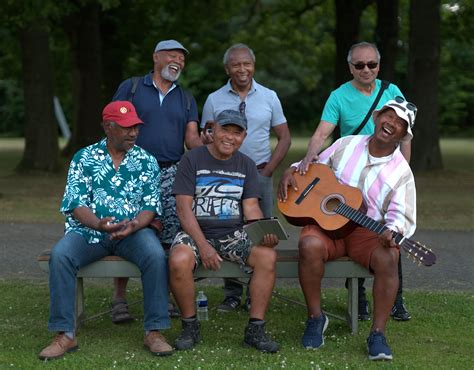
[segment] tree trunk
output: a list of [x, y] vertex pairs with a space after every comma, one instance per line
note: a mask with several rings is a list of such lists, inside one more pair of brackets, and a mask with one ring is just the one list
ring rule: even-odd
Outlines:
[[25, 147], [23, 156], [17, 170], [22, 171], [28, 171], [35, 170], [51, 172], [59, 169], [58, 156], [59, 152], [58, 139], [58, 129], [54, 114], [53, 95], [53, 72], [52, 61], [49, 44], [49, 33], [42, 26], [42, 22], [35, 20], [28, 23], [26, 28], [20, 30], [20, 40], [22, 52], [22, 64], [25, 118]]
[[408, 80], [409, 92], [406, 96], [418, 106], [418, 112], [414, 129], [414, 138], [412, 144], [412, 152], [411, 167], [416, 171], [439, 169], [443, 167], [439, 142], [438, 123], [438, 82], [440, 59], [440, 0], [410, 0], [410, 9], [409, 55], [408, 66]]
[[354, 44], [361, 41], [359, 38], [360, 17], [365, 8], [373, 1], [371, 0], [335, 0], [336, 13], [336, 23], [335, 36], [336, 50], [335, 73], [335, 87], [337, 87], [351, 78], [347, 62], [347, 56], [349, 48]]
[[377, 0], [377, 22], [375, 36], [375, 41], [382, 57], [381, 64], [381, 68], [379, 74], [379, 78], [393, 82], [395, 75], [395, 68], [397, 52], [398, 32], [398, 0], [393, 0], [389, 1], [383, 0]]
[[103, 134], [100, 124], [103, 103], [101, 97], [101, 85], [102, 81], [99, 18], [100, 6], [96, 3], [81, 7], [78, 13], [73, 14], [65, 20], [65, 28], [70, 41], [73, 59], [73, 96], [74, 108], [72, 136], [64, 152], [68, 155], [85, 146], [96, 142]]

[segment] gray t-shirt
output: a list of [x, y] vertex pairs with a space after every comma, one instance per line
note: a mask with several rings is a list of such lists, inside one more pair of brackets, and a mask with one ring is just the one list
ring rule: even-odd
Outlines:
[[211, 155], [206, 146], [201, 146], [190, 151], [185, 154], [179, 164], [173, 188], [173, 195], [188, 195], [194, 197], [193, 210], [202, 231], [207, 238], [219, 238], [243, 227], [242, 199], [259, 198], [258, 175], [255, 164], [249, 157], [237, 151], [229, 160], [218, 160]]

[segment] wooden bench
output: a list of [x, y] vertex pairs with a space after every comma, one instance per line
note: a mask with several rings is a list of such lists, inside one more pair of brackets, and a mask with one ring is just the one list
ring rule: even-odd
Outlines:
[[[78, 272], [76, 290], [76, 319], [78, 324], [82, 322], [85, 318], [84, 303], [84, 289], [83, 278], [98, 278], [131, 277], [137, 278], [141, 276], [140, 272], [136, 265], [121, 258], [116, 256], [108, 256], [83, 268]], [[371, 274], [363, 267], [354, 262], [346, 256], [337, 260], [326, 263], [324, 278], [348, 278], [347, 317], [342, 317], [327, 313], [331, 316], [346, 321], [351, 328], [352, 334], [357, 334], [358, 330], [358, 284], [357, 279], [371, 277]], [[276, 273], [277, 278], [298, 278], [298, 250], [278, 250]], [[248, 278], [249, 276], [240, 269], [238, 265], [227, 261], [223, 261], [220, 271], [205, 270], [202, 266], [196, 271], [194, 275], [196, 279], [205, 278]], [[49, 266], [50, 250], [47, 250], [40, 254], [37, 259], [40, 267], [44, 272], [49, 272]], [[279, 293], [273, 292], [277, 297], [281, 297]]]

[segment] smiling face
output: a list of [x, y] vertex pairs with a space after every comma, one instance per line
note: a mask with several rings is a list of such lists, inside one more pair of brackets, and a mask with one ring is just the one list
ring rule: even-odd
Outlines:
[[177, 80], [180, 76], [181, 71], [184, 69], [185, 63], [185, 56], [183, 50], [164, 50], [157, 52], [153, 54], [154, 67], [154, 71], [159, 72], [162, 78], [168, 81], [173, 82]]
[[248, 50], [249, 49], [241, 48], [232, 50], [229, 55], [227, 64], [225, 66], [226, 73], [227, 73], [231, 80], [232, 86], [237, 90], [242, 90], [250, 88], [254, 74], [255, 70], [255, 64]]
[[[350, 73], [352, 74], [355, 82], [362, 86], [372, 85], [377, 77], [380, 67], [379, 61], [377, 55], [376, 50], [371, 47], [365, 46], [355, 48], [352, 52], [351, 62], [349, 64]], [[376, 68], [371, 69], [366, 65], [371, 63], [378, 64]], [[354, 65], [361, 65], [365, 64], [364, 68], [360, 70], [356, 69]]]
[[378, 114], [375, 124], [375, 130], [374, 137], [378, 143], [391, 145], [394, 144], [398, 144], [402, 138], [406, 135], [408, 125], [406, 121], [399, 117], [393, 109], [389, 108]]
[[107, 144], [108, 148], [115, 152], [120, 153], [126, 153], [134, 146], [138, 136], [141, 125], [139, 124], [129, 127], [122, 127], [114, 122], [104, 122], [103, 126], [107, 137]]
[[217, 159], [222, 160], [226, 160], [231, 158], [234, 153], [238, 151], [242, 143], [246, 136], [246, 131], [239, 126], [233, 124], [229, 124], [222, 126], [216, 123], [213, 128], [213, 142], [208, 146], [209, 150], [213, 156]]

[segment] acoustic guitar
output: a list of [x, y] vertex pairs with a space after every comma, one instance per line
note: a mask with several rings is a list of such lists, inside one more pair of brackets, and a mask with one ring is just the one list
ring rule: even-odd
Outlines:
[[[364, 205], [361, 191], [357, 188], [339, 183], [330, 167], [322, 164], [310, 164], [307, 174], [301, 175], [297, 172], [293, 173], [298, 187], [297, 193], [293, 188], [289, 188], [286, 202], [278, 202], [278, 207], [289, 223], [298, 226], [304, 226], [310, 224], [317, 224], [329, 235], [334, 238], [341, 238], [352, 230], [357, 224], [379, 234], [383, 233], [388, 228], [381, 223], [374, 220], [366, 215], [363, 209]], [[432, 266], [436, 261], [436, 257], [430, 249], [418, 242], [413, 241], [405, 237], [400, 233], [392, 231], [395, 242], [399, 245], [417, 261], [426, 266]]]

